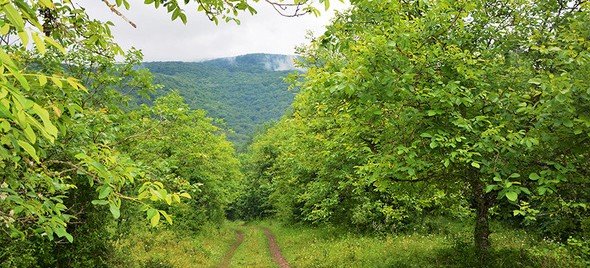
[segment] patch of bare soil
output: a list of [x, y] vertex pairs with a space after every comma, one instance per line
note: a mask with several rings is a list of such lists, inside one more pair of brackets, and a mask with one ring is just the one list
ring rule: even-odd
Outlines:
[[217, 267], [222, 268], [228, 268], [232, 258], [238, 248], [244, 240], [244, 234], [242, 231], [238, 230], [236, 232], [236, 240], [231, 246], [225, 255], [220, 263]]
[[288, 268], [290, 267], [287, 261], [283, 256], [280, 250], [280, 248], [277, 242], [275, 237], [268, 228], [264, 228], [264, 233], [266, 236], [268, 240], [269, 247], [271, 255], [275, 263], [276, 263], [282, 268]]

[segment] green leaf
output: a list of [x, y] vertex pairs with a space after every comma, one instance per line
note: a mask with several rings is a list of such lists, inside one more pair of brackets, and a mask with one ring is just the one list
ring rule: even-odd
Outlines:
[[177, 194], [173, 194], [172, 196], [175, 202], [180, 203], [181, 203], [181, 200], [179, 195]]
[[532, 173], [529, 175], [529, 179], [534, 180], [539, 180], [540, 178], [540, 176], [536, 173]]
[[115, 204], [110, 202], [109, 209], [114, 218], [117, 219], [120, 217], [120, 208]]
[[53, 39], [49, 37], [46, 36], [45, 39], [46, 42], [48, 43], [52, 46], [59, 50], [62, 54], [65, 54], [66, 52], [65, 48], [62, 46], [57, 42]]
[[518, 198], [518, 193], [514, 192], [507, 192], [506, 195], [507, 199], [513, 202], [515, 202]]
[[542, 80], [539, 78], [532, 78], [528, 80], [528, 83], [538, 85], [542, 84]]
[[161, 210], [159, 211], [161, 215], [163, 215], [167, 222], [171, 225], [173, 224], [172, 218], [165, 212], [165, 211]]
[[90, 202], [94, 205], [105, 205], [110, 203], [106, 200], [93, 200]]
[[57, 137], [58, 130], [57, 129], [51, 122], [50, 118], [49, 113], [47, 110], [36, 104], [34, 104], [32, 108], [35, 113], [36, 114], [40, 117], [43, 122], [45, 130], [49, 134], [54, 137]]
[[41, 55], [45, 54], [46, 50], [45, 44], [43, 40], [39, 37], [37, 33], [32, 33], [32, 37], [35, 44], [37, 50]]
[[10, 24], [6, 23], [1, 27], [0, 28], [0, 35], [7, 35], [10, 29]]
[[160, 218], [160, 213], [156, 211], [156, 212], [152, 218], [151, 216], [150, 223], [151, 221], [151, 226], [154, 227], [158, 225]]
[[26, 90], [30, 90], [30, 86], [28, 82], [22, 72], [14, 66], [6, 65], [6, 66], [10, 72], [18, 81], [22, 87]]
[[17, 142], [19, 146], [27, 152], [35, 161], [39, 163], [40, 162], [36, 152], [35, 148], [28, 143], [28, 142], [20, 140], [17, 141]]
[[528, 195], [531, 195], [531, 193], [529, 189], [525, 187], [519, 187], [519, 188], [521, 191], [522, 192]]
[[39, 0], [39, 1], [43, 7], [45, 7], [51, 9], [55, 8], [55, 7], [54, 3], [50, 0]]
[[55, 77], [51, 76], [53, 77], [50, 77], [51, 81], [59, 88], [63, 88], [63, 84], [60, 78]]
[[150, 219], [154, 217], [157, 212], [157, 210], [152, 208], [151, 208], [146, 211], [147, 215], [147, 218]]
[[36, 136], [34, 132], [30, 126], [28, 126], [24, 129], [24, 133], [27, 139], [33, 144], [37, 143], [36, 142]]
[[27, 32], [21, 31], [22, 32], [18, 32], [18, 35], [21, 41], [22, 45], [26, 47], [28, 45], [29, 41], [29, 36]]
[[40, 87], [43, 87], [47, 82], [47, 77], [43, 75], [39, 75], [38, 78], [39, 83]]
[[102, 189], [99, 194], [99, 199], [103, 199], [107, 197], [112, 191], [112, 188], [107, 185], [105, 185]]
[[[54, 229], [55, 234], [59, 237], [61, 238], [62, 237], [66, 237], [68, 234], [64, 227], [60, 227], [62, 226], [59, 227]], [[69, 238], [68, 240], [70, 240]]]
[[514, 173], [509, 176], [511, 178], [519, 178], [521, 175], [518, 173]]
[[480, 168], [480, 164], [477, 162], [471, 162], [471, 166], [475, 167], [476, 168]]
[[176, 9], [172, 12], [172, 16], [171, 18], [173, 21], [177, 19], [180, 14], [180, 10]]
[[65, 236], [67, 240], [71, 243], [73, 242], [73, 236], [68, 233], [67, 233], [63, 236]]
[[0, 60], [5, 64], [8, 66], [16, 67], [16, 65], [12, 60], [10, 56], [6, 53], [4, 49], [0, 47]]
[[21, 16], [17, 9], [10, 2], [3, 4], [4, 13], [5, 13], [7, 18], [18, 31], [21, 31], [24, 27], [24, 21]]
[[495, 185], [487, 185], [485, 191], [487, 193], [488, 193], [496, 189], [497, 186]]
[[419, 135], [422, 137], [425, 138], [432, 138], [432, 135], [429, 133], [425, 132]]

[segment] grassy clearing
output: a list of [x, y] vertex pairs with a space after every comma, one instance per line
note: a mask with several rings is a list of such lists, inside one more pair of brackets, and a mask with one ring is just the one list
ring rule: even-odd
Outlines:
[[[227, 222], [219, 227], [207, 226], [198, 234], [186, 235], [175, 234], [172, 230], [152, 230], [146, 229], [134, 230], [132, 234], [118, 240], [114, 245], [122, 257], [117, 259], [125, 260], [114, 264], [115, 267], [215, 267], [222, 259], [236, 238], [236, 229], [244, 232], [244, 241], [238, 248], [230, 263], [230, 267], [277, 267], [272, 261], [262, 227], [268, 227], [275, 235], [283, 254], [292, 267], [478, 267], [471, 241], [471, 225], [443, 219], [435, 219], [427, 221], [410, 232], [395, 235], [377, 236], [356, 233], [346, 229], [328, 226], [314, 227], [299, 225], [289, 226], [276, 221], [265, 221], [246, 224], [239, 222]], [[523, 231], [508, 228], [495, 224], [493, 228], [492, 240], [494, 249], [487, 267], [585, 267], [579, 263], [562, 247], [537, 239]]]
[[151, 230], [146, 228], [133, 230], [130, 234], [113, 243], [120, 256], [116, 260], [115, 267], [177, 268], [194, 267], [216, 267], [222, 260], [236, 239], [236, 230], [241, 230], [244, 234], [244, 241], [238, 248], [230, 262], [230, 267], [276, 267], [270, 256], [267, 241], [261, 228], [255, 225], [245, 225], [241, 222], [227, 222], [218, 227], [206, 226], [199, 233], [182, 235], [171, 230], [161, 229]]
[[239, 227], [238, 223], [232, 222], [228, 222], [218, 227], [212, 226], [205, 226], [199, 233], [193, 234], [186, 234], [176, 233], [172, 230], [160, 229], [156, 230], [142, 229], [133, 230], [130, 234], [113, 243], [120, 256], [114, 264], [115, 267], [159, 267], [163, 268], [172, 267], [214, 267], [220, 261], [235, 239], [235, 230]]
[[[370, 236], [357, 234], [341, 228], [328, 227], [286, 226], [280, 223], [271, 221], [264, 221], [257, 224], [268, 227], [275, 233], [284, 255], [293, 267], [478, 267], [470, 238], [471, 232], [470, 226], [459, 223], [441, 222], [445, 225], [435, 229], [432, 225], [424, 227], [428, 232], [420, 228], [412, 233], [383, 236]], [[508, 229], [500, 226], [494, 226], [495, 233], [491, 236], [494, 248], [488, 267], [582, 267], [567, 251], [554, 245], [538, 240], [522, 231]]]
[[241, 229], [244, 233], [245, 237], [243, 244], [238, 249], [231, 262], [231, 267], [276, 267], [271, 258], [266, 237], [261, 229], [254, 225], [246, 225], [241, 227]]

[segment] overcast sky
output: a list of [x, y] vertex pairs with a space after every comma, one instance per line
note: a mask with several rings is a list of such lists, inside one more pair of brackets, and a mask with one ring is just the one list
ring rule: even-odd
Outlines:
[[320, 35], [333, 16], [335, 10], [343, 10], [348, 6], [333, 0], [331, 11], [322, 12], [322, 16], [318, 17], [311, 15], [295, 18], [288, 18], [280, 16], [266, 3], [255, 4], [258, 14], [252, 16], [247, 14], [240, 16], [241, 24], [220, 22], [217, 26], [203, 14], [198, 12], [194, 9], [185, 9], [188, 19], [187, 26], [178, 19], [172, 22], [168, 13], [162, 8], [156, 10], [153, 6], [144, 5], [143, 1], [131, 0], [131, 9], [127, 11], [123, 8], [119, 9], [127, 18], [137, 24], [137, 30], [109, 10], [103, 2], [98, 0], [88, 1], [79, 1], [80, 5], [85, 7], [92, 18], [104, 21], [111, 20], [115, 25], [112, 30], [116, 41], [125, 48], [135, 47], [143, 51], [145, 61], [190, 61], [233, 56], [251, 53], [263, 53], [294, 54], [296, 46], [307, 43], [306, 34], [308, 30], [314, 32], [315, 36]]

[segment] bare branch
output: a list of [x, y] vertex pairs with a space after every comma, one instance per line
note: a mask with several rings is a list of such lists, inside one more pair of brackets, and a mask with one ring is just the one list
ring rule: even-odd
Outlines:
[[270, 0], [265, 0], [265, 2], [269, 3], [281, 16], [288, 17], [297, 17], [305, 15], [309, 13], [311, 11], [303, 9], [304, 4], [308, 3], [305, 1], [301, 3], [283, 3]]
[[132, 27], [137, 28], [137, 25], [133, 22], [131, 21], [127, 18], [120, 12], [114, 7], [117, 7], [113, 4], [112, 4], [107, 0], [102, 0], [103, 4], [104, 2], [110, 10], [117, 15], [130, 24]]

